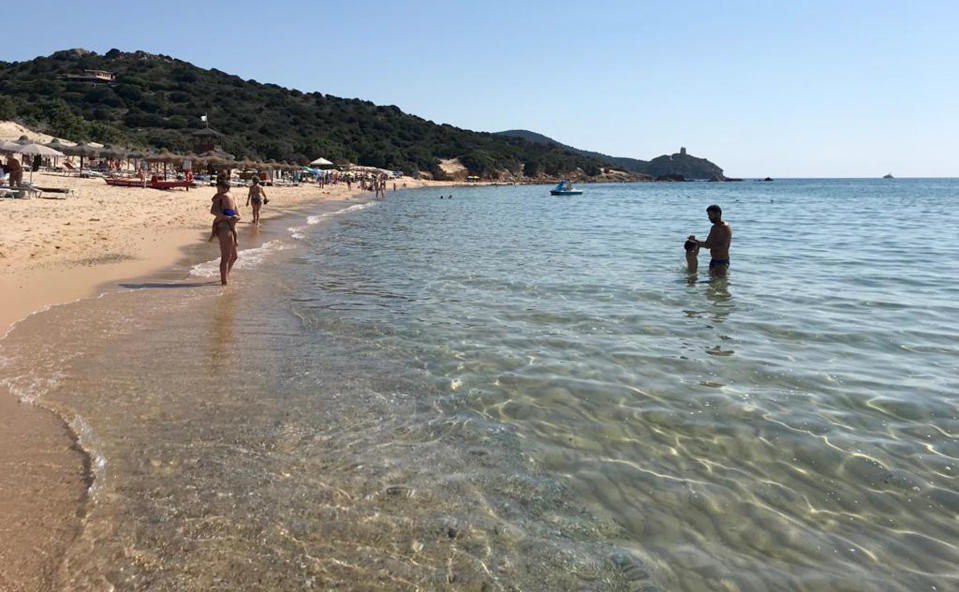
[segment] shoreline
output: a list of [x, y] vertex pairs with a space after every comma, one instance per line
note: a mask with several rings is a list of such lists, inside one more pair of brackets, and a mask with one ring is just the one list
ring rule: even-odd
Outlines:
[[[75, 179], [37, 174], [44, 186], [67, 180], [82, 196], [52, 203], [40, 199], [0, 203], [0, 212], [13, 206], [21, 217], [13, 220], [0, 233], [0, 297], [6, 304], [0, 311], [0, 343], [24, 319], [54, 307], [125, 288], [121, 283], [171, 281], [190, 264], [219, 252], [204, 240], [208, 227], [208, 199], [215, 190], [211, 187], [198, 187], [188, 192], [165, 192], [149, 189], [108, 189], [101, 179]], [[0, 506], [0, 536], [0, 559], [0, 588], [7, 590], [57, 590], [62, 557], [81, 530], [93, 474], [90, 455], [83, 450], [67, 416], [41, 403], [25, 402], [0, 384]], [[265, 222], [302, 214], [308, 207], [324, 202], [361, 203], [368, 192], [338, 184], [321, 190], [313, 184], [296, 187], [265, 187], [272, 203], [261, 211]], [[129, 197], [163, 199], [170, 207], [156, 217], [143, 210], [131, 215], [129, 208], [145, 200]], [[26, 244], [36, 226], [54, 226], [71, 226], [69, 236], [56, 238], [56, 232], [47, 232], [39, 243]], [[403, 178], [397, 190], [459, 185], [454, 183], [421, 181]], [[233, 191], [246, 221], [252, 213], [245, 206], [245, 186]], [[102, 212], [83, 221], [76, 211], [93, 207]], [[154, 227], [153, 236], [141, 236], [143, 227]], [[251, 226], [241, 221], [241, 240]], [[60, 248], [70, 240], [77, 242], [68, 249]], [[110, 252], [100, 255], [103, 242]], [[65, 212], [75, 216], [64, 222]], [[109, 222], [101, 228], [91, 223]]]

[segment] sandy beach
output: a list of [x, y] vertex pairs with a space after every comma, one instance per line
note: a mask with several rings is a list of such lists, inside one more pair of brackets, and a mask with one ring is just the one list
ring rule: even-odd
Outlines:
[[[209, 234], [209, 204], [215, 188], [203, 186], [188, 191], [109, 187], [102, 179], [89, 179], [36, 172], [32, 181], [40, 187], [69, 188], [77, 193], [66, 199], [2, 199], [0, 205], [4, 222], [0, 230], [0, 333], [5, 335], [18, 320], [48, 307], [94, 296], [124, 280], [149, 277], [175, 264], [189, 247], [203, 243]], [[62, 554], [80, 528], [89, 476], [86, 457], [76, 444], [75, 436], [55, 411], [21, 403], [0, 382], [0, 570], [0, 589], [11, 591], [55, 590]], [[318, 202], [366, 198], [354, 185], [351, 192], [344, 183], [321, 189], [314, 184], [292, 187], [266, 187], [270, 204], [262, 209], [263, 223]], [[253, 212], [245, 206], [246, 189], [240, 186], [233, 191], [240, 205], [241, 235]], [[407, 178], [397, 179], [397, 188], [421, 187], [431, 183]]]

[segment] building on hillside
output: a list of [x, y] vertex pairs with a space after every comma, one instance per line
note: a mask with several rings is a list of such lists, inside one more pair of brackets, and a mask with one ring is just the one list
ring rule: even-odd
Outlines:
[[71, 81], [112, 83], [115, 82], [115, 73], [103, 70], [84, 70], [83, 73], [68, 73], [63, 75], [63, 78]]

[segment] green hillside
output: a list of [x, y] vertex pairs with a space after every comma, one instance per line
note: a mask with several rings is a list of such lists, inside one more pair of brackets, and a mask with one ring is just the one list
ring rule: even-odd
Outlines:
[[672, 175], [679, 175], [691, 179], [710, 179], [716, 177], [723, 178], [723, 170], [709, 160], [688, 155], [683, 149], [680, 153], [659, 156], [649, 161], [625, 157], [617, 157], [595, 152], [580, 149], [560, 143], [544, 135], [527, 130], [508, 130], [496, 133], [502, 136], [520, 138], [542, 145], [552, 145], [579, 155], [607, 162], [624, 170], [649, 175], [654, 177]]
[[[222, 148], [242, 158], [308, 161], [319, 156], [407, 172], [426, 171], [442, 178], [439, 159], [459, 158], [471, 173], [491, 178], [501, 174], [556, 177], [579, 168], [588, 176], [598, 175], [608, 163], [560, 147], [529, 142], [523, 139], [466, 130], [408, 115], [395, 106], [379, 106], [367, 101], [297, 91], [242, 78], [214, 69], [207, 70], [168, 56], [138, 52], [128, 53], [113, 49], [103, 56], [83, 50], [68, 50], [24, 62], [0, 62], [0, 119], [11, 119], [64, 138], [186, 152], [193, 148], [192, 133], [203, 126], [199, 115], [207, 114], [212, 127], [223, 134]], [[116, 75], [113, 83], [100, 83], [68, 79], [65, 75], [82, 74], [84, 70], [106, 70]]]

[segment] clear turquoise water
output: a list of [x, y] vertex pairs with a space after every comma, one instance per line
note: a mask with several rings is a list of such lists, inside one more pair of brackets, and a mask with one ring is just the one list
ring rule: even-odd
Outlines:
[[[181, 288], [126, 290], [31, 317], [0, 343], [5, 383], [75, 419], [101, 464], [85, 530], [67, 558], [68, 587], [134, 589], [287, 589], [692, 590], [948, 590], [959, 586], [959, 255], [952, 215], [959, 205], [959, 181], [896, 179], [586, 186], [581, 198], [553, 198], [538, 186], [455, 189], [406, 192], [346, 213], [323, 212], [262, 233], [228, 291], [202, 284], [210, 266], [183, 269]], [[734, 231], [731, 271], [724, 281], [685, 273], [682, 243], [688, 233], [705, 236], [709, 203], [720, 203]]]

